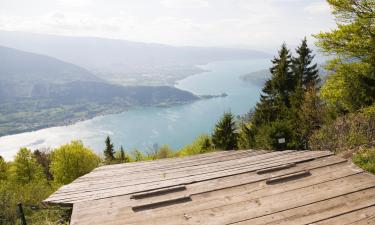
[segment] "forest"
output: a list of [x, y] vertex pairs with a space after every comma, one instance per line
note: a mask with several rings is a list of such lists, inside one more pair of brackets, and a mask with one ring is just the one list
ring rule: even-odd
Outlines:
[[280, 150], [290, 149], [299, 150], [330, 150], [343, 157], [350, 159], [357, 165], [371, 173], [375, 173], [375, 28], [375, 2], [371, 0], [352, 1], [348, 0], [328, 0], [338, 25], [336, 29], [314, 35], [319, 50], [331, 58], [325, 65], [328, 75], [323, 81], [320, 76], [318, 68], [314, 61], [314, 54], [305, 37], [295, 51], [289, 49], [284, 42], [276, 55], [272, 60], [271, 75], [263, 87], [261, 97], [255, 108], [247, 114], [237, 118], [230, 112], [225, 112], [214, 128], [211, 134], [203, 134], [190, 144], [178, 150], [172, 150], [166, 145], [154, 149], [145, 154], [138, 150], [115, 149], [110, 137], [106, 137], [103, 153], [99, 155], [76, 140], [55, 149], [45, 150], [41, 149], [33, 151], [24, 147], [19, 150], [13, 161], [7, 162], [0, 157], [0, 209], [0, 224], [14, 224], [18, 223], [17, 202], [23, 204], [28, 224], [69, 224], [70, 207], [43, 206], [40, 202], [63, 185], [68, 183], [102, 165], [175, 157], [180, 157], [213, 151], [245, 149], [257, 149]]

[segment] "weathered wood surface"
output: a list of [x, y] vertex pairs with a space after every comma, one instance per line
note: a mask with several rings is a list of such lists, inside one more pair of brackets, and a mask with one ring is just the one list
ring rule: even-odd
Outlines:
[[331, 224], [375, 224], [375, 177], [365, 172], [343, 159], [333, 156], [330, 152], [294, 151], [273, 152], [248, 150], [241, 151], [217, 152], [183, 158], [167, 159], [148, 162], [133, 163], [101, 167], [69, 184], [60, 189], [46, 200], [47, 203], [62, 204], [74, 204], [71, 225], [102, 224], [108, 225], [125, 224], [153, 224], [157, 225], [204, 224], [247, 224], [251, 225], [270, 224], [283, 224], [287, 225], [300, 224], [322, 225]]

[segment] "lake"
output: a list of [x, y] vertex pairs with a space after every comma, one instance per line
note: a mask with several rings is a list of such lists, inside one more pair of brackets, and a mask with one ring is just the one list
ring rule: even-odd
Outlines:
[[147, 107], [132, 109], [123, 113], [96, 117], [92, 119], [67, 126], [55, 127], [24, 133], [0, 137], [0, 155], [10, 161], [20, 147], [27, 147], [32, 149], [43, 148], [52, 148], [76, 139], [82, 140], [84, 144], [100, 154], [104, 147], [104, 141], [107, 135], [111, 137], [117, 150], [122, 145], [128, 152], [136, 148], [144, 152], [149, 151], [156, 142], [158, 145], [167, 144], [174, 149], [178, 149], [189, 143], [202, 133], [210, 134], [215, 124], [226, 110], [236, 115], [244, 114], [254, 107], [259, 98], [261, 86], [238, 79], [241, 75], [264, 69], [270, 66], [269, 58], [265, 59], [259, 59], [214, 62], [199, 67], [207, 71], [182, 80], [175, 86], [181, 89], [187, 90], [199, 95], [206, 94], [216, 94], [227, 93], [228, 97], [202, 100], [187, 104], [164, 108], [158, 107]]

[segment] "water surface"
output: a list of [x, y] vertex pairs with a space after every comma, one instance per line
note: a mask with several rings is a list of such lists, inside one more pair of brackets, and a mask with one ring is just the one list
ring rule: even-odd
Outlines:
[[259, 97], [261, 87], [255, 84], [246, 83], [239, 79], [240, 75], [264, 69], [269, 66], [269, 59], [257, 59], [255, 60], [246, 60], [226, 61], [210, 63], [201, 67], [209, 72], [200, 73], [180, 81], [176, 87], [198, 94], [214, 94], [227, 93], [228, 97], [202, 100], [187, 104], [165, 108], [155, 107], [147, 107], [134, 109], [118, 114], [102, 116], [68, 126], [54, 127], [36, 131], [0, 137], [0, 154], [9, 161], [21, 146], [33, 149], [40, 148], [52, 148], [76, 139], [82, 140], [85, 145], [90, 147], [99, 153], [103, 151], [105, 138], [108, 134], [115, 143], [115, 149], [122, 145], [127, 151], [137, 148], [144, 152], [150, 150], [154, 144], [168, 144], [174, 149], [180, 148], [194, 140], [198, 135], [211, 132], [215, 124], [226, 110], [238, 115], [244, 114], [255, 105]]

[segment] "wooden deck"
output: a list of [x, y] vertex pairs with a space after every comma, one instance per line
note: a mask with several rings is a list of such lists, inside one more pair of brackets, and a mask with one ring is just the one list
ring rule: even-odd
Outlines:
[[63, 187], [44, 201], [49, 204], [73, 204], [71, 224], [76, 225], [103, 224], [107, 225], [134, 224], [176, 225], [185, 224], [247, 224], [251, 225], [270, 224], [283, 224], [287, 225], [300, 224], [329, 225], [333, 224], [344, 225], [375, 224], [375, 176], [364, 172], [352, 164], [325, 151], [289, 151], [275, 152], [246, 150], [238, 151], [216, 152], [182, 158], [167, 159], [152, 161], [103, 166]]

